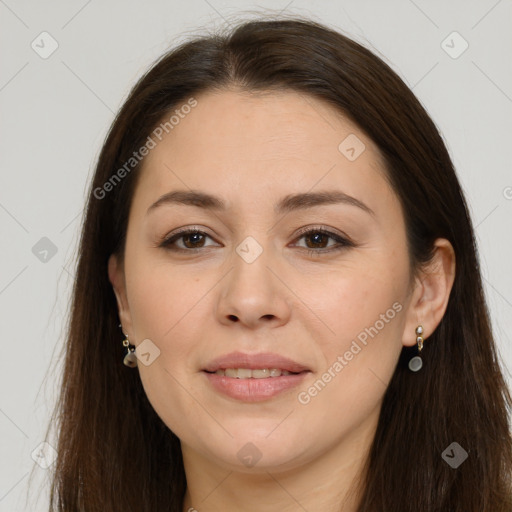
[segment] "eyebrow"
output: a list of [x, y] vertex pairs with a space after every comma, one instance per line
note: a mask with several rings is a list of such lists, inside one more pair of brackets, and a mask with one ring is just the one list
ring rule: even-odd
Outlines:
[[[311, 208], [322, 205], [335, 204], [345, 204], [357, 207], [375, 217], [374, 211], [363, 202], [339, 190], [325, 190], [325, 191], [291, 194], [284, 197], [275, 205], [274, 212], [279, 215], [284, 213]], [[185, 205], [217, 211], [227, 211], [227, 206], [224, 200], [219, 197], [203, 192], [196, 190], [177, 190], [165, 194], [161, 197], [148, 208], [146, 215], [161, 205]]]

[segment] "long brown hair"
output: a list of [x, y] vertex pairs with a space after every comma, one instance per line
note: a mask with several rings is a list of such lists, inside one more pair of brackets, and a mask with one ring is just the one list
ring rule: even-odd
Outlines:
[[[297, 18], [243, 22], [226, 34], [206, 35], [181, 44], [161, 57], [136, 84], [115, 119], [101, 151], [89, 193], [80, 244], [67, 336], [61, 395], [52, 417], [59, 437], [51, 491], [50, 511], [94, 511], [181, 512], [186, 483], [179, 440], [155, 413], [146, 396], [137, 372], [122, 365], [124, 353], [115, 297], [108, 278], [107, 261], [112, 252], [122, 256], [130, 206], [141, 165], [137, 164], [106, 192], [104, 186], [145, 142], [164, 116], [191, 97], [205, 91], [233, 87], [248, 91], [289, 90], [319, 98], [351, 119], [377, 144], [386, 162], [387, 179], [400, 200], [404, 214], [412, 274], [418, 272], [432, 257], [435, 238], [448, 238], [456, 253], [456, 275], [445, 315], [423, 353], [424, 368], [416, 374], [406, 368], [413, 349], [404, 347], [391, 381], [384, 395], [379, 422], [365, 469], [359, 512], [456, 512], [511, 512], [512, 447], [509, 418], [512, 401], [500, 368], [484, 295], [472, 223], [451, 159], [434, 123], [411, 91], [391, 68], [362, 45], [319, 23]], [[442, 458], [442, 452], [454, 441], [468, 452], [468, 458], [455, 470]]]

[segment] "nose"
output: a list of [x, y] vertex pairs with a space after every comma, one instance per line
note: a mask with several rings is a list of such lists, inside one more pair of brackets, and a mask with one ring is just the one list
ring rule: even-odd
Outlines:
[[221, 282], [216, 314], [221, 323], [228, 325], [238, 322], [248, 328], [256, 329], [262, 326], [268, 326], [277, 327], [288, 322], [291, 314], [291, 293], [285, 284], [285, 280], [282, 271], [280, 272], [278, 263], [270, 257], [272, 250], [264, 250], [254, 261], [246, 260], [235, 251], [232, 258], [232, 268]]

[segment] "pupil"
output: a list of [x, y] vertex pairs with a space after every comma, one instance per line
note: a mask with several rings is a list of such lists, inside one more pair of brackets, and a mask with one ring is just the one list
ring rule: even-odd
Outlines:
[[318, 244], [321, 243], [322, 240], [325, 235], [322, 233], [316, 233], [312, 235], [310, 235], [310, 238], [312, 238], [314, 244]]
[[194, 240], [194, 237], [199, 237], [203, 236], [199, 233], [191, 233], [193, 234], [189, 234], [187, 237], [189, 240], [192, 239], [191, 242], [192, 246], [193, 245], [197, 243], [201, 240]]

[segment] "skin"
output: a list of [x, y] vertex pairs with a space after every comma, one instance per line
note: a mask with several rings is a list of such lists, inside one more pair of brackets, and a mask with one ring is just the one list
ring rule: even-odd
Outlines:
[[[252, 94], [233, 89], [196, 96], [198, 104], [146, 157], [130, 211], [124, 260], [112, 255], [109, 261], [109, 277], [116, 294], [123, 330], [135, 347], [148, 338], [161, 352], [151, 365], [137, 365], [149, 401], [165, 423], [181, 440], [188, 487], [183, 510], [215, 511], [238, 510], [314, 511], [355, 510], [357, 498], [349, 494], [373, 439], [383, 397], [403, 347], [416, 344], [415, 327], [424, 325], [425, 350], [436, 350], [427, 342], [445, 312], [455, 273], [454, 250], [446, 239], [438, 239], [433, 264], [414, 277], [410, 275], [403, 214], [397, 197], [384, 178], [384, 164], [376, 146], [356, 125], [321, 101], [292, 91]], [[302, 385], [262, 402], [244, 403], [220, 394], [211, 387], [201, 370], [212, 359], [235, 350], [252, 353], [275, 352], [311, 368]], [[349, 204], [322, 205], [276, 217], [273, 207], [286, 194], [339, 189], [365, 203], [375, 215]], [[305, 405], [297, 397], [327, 372], [364, 329], [374, 325], [397, 302], [402, 307], [355, 356]], [[162, 205], [147, 213], [149, 206], [165, 193], [175, 190], [201, 190], [221, 197], [229, 204], [226, 212], [214, 212], [188, 205]], [[199, 247], [199, 252], [181, 253], [157, 246], [159, 240], [180, 228], [196, 226], [208, 236], [177, 239], [178, 248]], [[318, 252], [337, 245], [336, 239], [297, 235], [300, 227], [322, 227], [349, 238], [354, 245], [312, 257], [307, 248]], [[249, 265], [234, 249], [248, 236], [255, 238], [263, 252]], [[337, 147], [351, 133], [364, 142], [366, 149], [352, 162]], [[247, 467], [236, 454], [248, 442], [253, 443], [262, 457], [253, 467]]]

